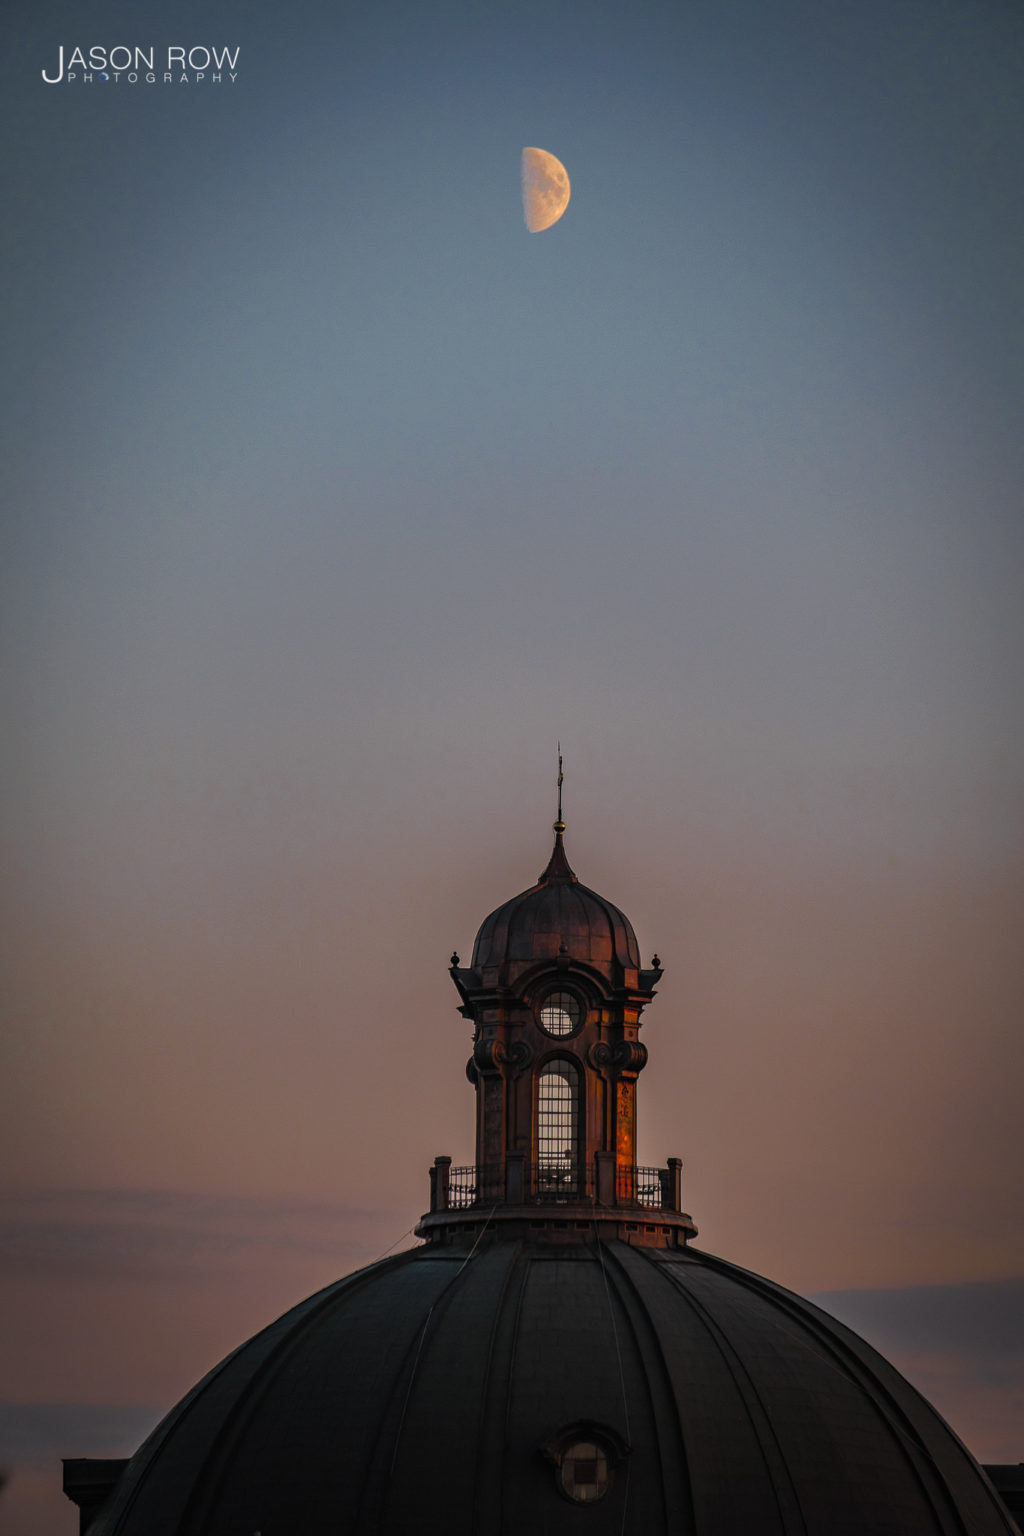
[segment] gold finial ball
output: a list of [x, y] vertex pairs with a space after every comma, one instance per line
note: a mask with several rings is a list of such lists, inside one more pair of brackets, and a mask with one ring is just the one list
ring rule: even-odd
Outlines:
[[566, 829], [565, 823], [561, 820], [557, 820], [553, 825], [553, 830], [559, 834], [563, 833]]

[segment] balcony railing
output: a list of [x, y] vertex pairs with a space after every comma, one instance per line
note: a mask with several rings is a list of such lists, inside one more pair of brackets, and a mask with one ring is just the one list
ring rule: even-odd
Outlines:
[[491, 1167], [452, 1167], [449, 1171], [448, 1208], [465, 1209], [479, 1205], [491, 1205], [505, 1200], [505, 1186], [504, 1169], [499, 1166]]
[[[573, 1166], [540, 1164], [531, 1166], [521, 1165], [524, 1178], [523, 1203], [560, 1203], [593, 1199], [593, 1179], [586, 1171]], [[508, 1202], [508, 1183], [506, 1167], [500, 1165], [477, 1167], [452, 1167], [449, 1171], [449, 1208], [458, 1209]]]
[[669, 1181], [670, 1169], [636, 1166], [617, 1169], [616, 1188], [618, 1203], [633, 1203], [649, 1209], [670, 1209]]
[[452, 1167], [448, 1158], [437, 1158], [431, 1172], [431, 1211], [483, 1209], [499, 1205], [539, 1205], [589, 1203], [605, 1206], [673, 1211], [680, 1210], [680, 1164], [674, 1158], [667, 1168], [632, 1166], [614, 1168], [609, 1161], [584, 1168], [568, 1162], [527, 1164], [522, 1158], [510, 1158], [506, 1164]]

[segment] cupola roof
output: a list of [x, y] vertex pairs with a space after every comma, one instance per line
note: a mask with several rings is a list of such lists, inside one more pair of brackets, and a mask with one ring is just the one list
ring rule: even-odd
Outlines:
[[564, 823], [555, 822], [555, 840], [551, 857], [535, 885], [499, 905], [484, 921], [477, 934], [471, 964], [485, 982], [510, 980], [510, 970], [561, 957], [589, 965], [615, 984], [621, 984], [625, 971], [639, 971], [640, 953], [633, 926], [619, 907], [581, 883], [569, 863], [564, 846]]

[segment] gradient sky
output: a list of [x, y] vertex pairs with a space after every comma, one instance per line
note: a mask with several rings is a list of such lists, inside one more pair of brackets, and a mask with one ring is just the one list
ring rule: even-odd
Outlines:
[[[983, 1460], [1024, 1458], [1020, 1140], [1024, 539], [1024, 17], [1012, 0], [474, 0], [75, 6], [45, 1], [16, 13], [5, 68], [3, 715], [5, 918], [0, 1293], [13, 1338], [0, 1355], [0, 1453], [17, 1471], [0, 1508], [13, 1536], [72, 1533], [55, 1454], [125, 1454], [201, 1372], [286, 1305], [403, 1239], [425, 1205], [432, 1156], [473, 1157], [469, 1039], [445, 968], [494, 905], [535, 880], [549, 854], [556, 739], [565, 750], [567, 850], [580, 877], [622, 906], [667, 970], [644, 1030], [652, 1061], [639, 1086], [641, 1159], [679, 1155], [704, 1246], [833, 1306], [911, 1374]], [[236, 83], [44, 85], [61, 44], [239, 45]], [[569, 211], [541, 236], [523, 228], [517, 173], [523, 144], [557, 154], [573, 181]]]

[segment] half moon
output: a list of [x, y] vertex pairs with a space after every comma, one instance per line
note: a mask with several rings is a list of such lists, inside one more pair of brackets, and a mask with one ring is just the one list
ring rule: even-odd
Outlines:
[[551, 227], [560, 219], [570, 201], [570, 182], [565, 168], [556, 157], [540, 148], [528, 147], [522, 150], [521, 165], [522, 199], [525, 223], [529, 232], [541, 232]]

